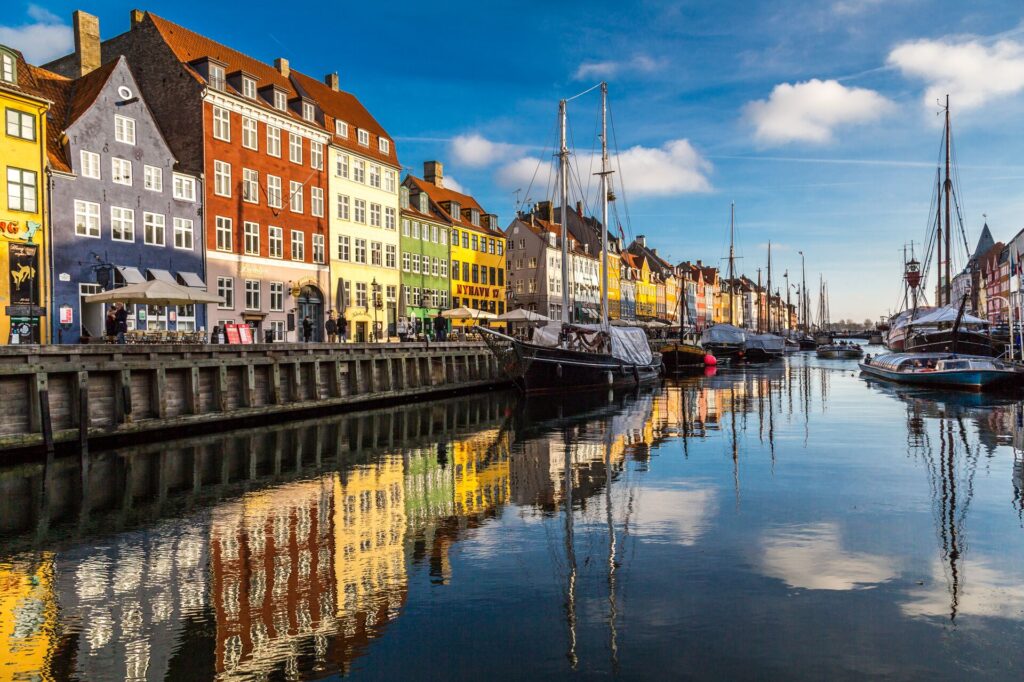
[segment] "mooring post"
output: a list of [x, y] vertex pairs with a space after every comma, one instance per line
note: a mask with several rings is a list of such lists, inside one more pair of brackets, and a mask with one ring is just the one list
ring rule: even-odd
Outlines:
[[37, 373], [36, 378], [39, 401], [40, 420], [44, 446], [48, 461], [52, 458], [55, 452], [48, 390], [47, 375], [44, 373]]

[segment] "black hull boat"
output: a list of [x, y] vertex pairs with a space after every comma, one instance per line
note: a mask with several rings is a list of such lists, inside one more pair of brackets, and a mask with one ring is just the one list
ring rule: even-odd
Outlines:
[[501, 371], [523, 391], [530, 394], [567, 392], [592, 389], [631, 388], [654, 382], [660, 377], [662, 366], [661, 356], [653, 353], [648, 364], [630, 363], [607, 353], [572, 350], [560, 347], [544, 346], [519, 340], [489, 329], [480, 328], [483, 339], [497, 359]]
[[706, 359], [709, 354], [707, 350], [698, 345], [679, 341], [681, 342], [670, 342], [663, 344], [658, 348], [666, 371], [671, 372], [678, 372], [704, 368], [706, 364]]
[[717, 343], [711, 343], [703, 342], [703, 346], [707, 352], [711, 353], [720, 362], [729, 362], [733, 363], [742, 362], [745, 356], [743, 344]]
[[961, 329], [956, 331], [952, 330], [933, 330], [913, 332], [907, 337], [904, 350], [909, 353], [956, 353], [968, 355], [991, 357], [999, 357], [1003, 352], [1002, 344], [987, 334], [975, 331]]

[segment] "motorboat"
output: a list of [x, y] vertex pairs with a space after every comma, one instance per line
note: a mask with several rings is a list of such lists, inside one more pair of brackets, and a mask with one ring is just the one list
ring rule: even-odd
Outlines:
[[741, 361], [745, 356], [745, 347], [747, 336], [746, 331], [731, 324], [718, 324], [708, 328], [702, 333], [701, 342], [702, 347], [710, 352], [720, 361]]
[[816, 351], [818, 357], [828, 359], [854, 359], [863, 357], [864, 352], [860, 344], [841, 342], [823, 345], [819, 346]]
[[1020, 387], [1024, 371], [1000, 360], [985, 356], [965, 355], [946, 353], [890, 353], [871, 358], [859, 364], [861, 371], [870, 376], [899, 383], [933, 387], [943, 387], [967, 390], [981, 391], [1016, 385]]
[[783, 357], [785, 350], [785, 339], [777, 335], [768, 333], [766, 334], [748, 334], [744, 343], [744, 359], [748, 362], [764, 362], [774, 360]]

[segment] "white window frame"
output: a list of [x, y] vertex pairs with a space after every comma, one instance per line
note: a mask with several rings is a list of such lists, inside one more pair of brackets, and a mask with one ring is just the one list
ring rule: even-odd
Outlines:
[[135, 242], [135, 227], [134, 210], [128, 208], [116, 206], [110, 206], [111, 233], [111, 240], [121, 242]]
[[267, 203], [270, 208], [282, 208], [282, 182], [280, 177], [267, 174]]
[[175, 199], [192, 202], [196, 202], [196, 182], [195, 178], [188, 176], [175, 173], [172, 175], [173, 181], [173, 195]]
[[183, 250], [194, 251], [194, 225], [193, 220], [189, 219], [173, 217], [174, 243], [174, 248]]
[[351, 213], [350, 211], [351, 205], [349, 196], [339, 194], [336, 198], [336, 213], [338, 218], [344, 220], [349, 220]]
[[259, 223], [248, 221], [244, 221], [243, 228], [244, 250], [245, 254], [259, 256], [260, 254], [260, 227]]
[[353, 262], [361, 264], [367, 264], [367, 240], [362, 238], [355, 238], [354, 243]]
[[258, 170], [243, 168], [242, 189], [242, 200], [248, 203], [259, 204], [259, 175]]
[[310, 165], [313, 170], [323, 170], [324, 159], [323, 146], [321, 142], [310, 140]]
[[385, 244], [385, 267], [391, 269], [397, 269], [397, 246], [394, 244]]
[[370, 163], [368, 171], [368, 185], [375, 188], [381, 188], [381, 174], [382, 170], [380, 165]]
[[349, 156], [346, 154], [339, 154], [336, 159], [336, 164], [335, 173], [338, 177], [342, 177], [348, 179], [350, 174]]
[[78, 236], [92, 238], [100, 238], [101, 234], [100, 207], [99, 203], [80, 200], [74, 200], [75, 222], [75, 234]]
[[283, 242], [284, 232], [283, 228], [275, 226], [268, 226], [268, 257], [278, 259], [283, 259]]
[[290, 249], [291, 260], [296, 261], [305, 261], [305, 234], [300, 230], [291, 230], [290, 239]]
[[249, 117], [242, 117], [242, 146], [248, 149], [258, 151], [258, 123], [257, 119]]
[[302, 102], [302, 116], [306, 121], [315, 122], [316, 118], [316, 111], [315, 107], [312, 103], [306, 102]]
[[136, 145], [136, 123], [134, 119], [120, 115], [115, 114], [114, 119], [115, 127], [115, 141], [122, 143], [132, 145]]
[[366, 176], [365, 161], [358, 159], [352, 159], [352, 168], [351, 179], [355, 182], [365, 184]]
[[300, 182], [294, 181], [290, 181], [289, 186], [289, 207], [290, 211], [300, 214], [304, 213], [303, 184]]
[[215, 216], [215, 247], [217, 251], [226, 252], [233, 252], [233, 222], [232, 218], [223, 216]]
[[225, 161], [214, 160], [214, 194], [224, 197], [230, 198], [232, 194], [231, 189], [231, 165]]
[[382, 227], [382, 208], [380, 204], [375, 203], [371, 203], [369, 207], [369, 225], [373, 227]]
[[149, 191], [162, 192], [162, 173], [163, 169], [159, 167], [148, 165], [144, 165], [144, 188]]
[[101, 173], [100, 154], [85, 150], [80, 150], [80, 173], [82, 177], [93, 179], [101, 179]]
[[269, 284], [269, 310], [272, 312], [280, 312], [284, 310], [284, 282], [276, 281], [271, 281]]
[[390, 141], [380, 136], [378, 146], [380, 152], [385, 155], [390, 155]]
[[383, 246], [382, 242], [376, 241], [372, 241], [370, 244], [370, 265], [376, 267], [383, 267]]
[[225, 108], [217, 106], [213, 106], [212, 118], [213, 120], [213, 137], [218, 140], [229, 142], [231, 141], [230, 126], [230, 111]]
[[148, 212], [144, 212], [143, 217], [144, 229], [143, 229], [145, 245], [162, 246], [166, 246], [166, 218], [164, 214]]
[[245, 310], [256, 311], [260, 310], [261, 286], [261, 280], [244, 279], [245, 303]]
[[351, 260], [351, 238], [347, 235], [338, 235], [337, 246], [337, 260], [343, 261], [347, 262]]
[[35, 171], [8, 166], [6, 175], [7, 179], [7, 200], [9, 209], [31, 213], [39, 213], [39, 180], [38, 175]]
[[357, 129], [357, 137], [359, 145], [368, 147], [370, 143], [370, 135], [369, 131], [362, 129]]
[[366, 224], [366, 201], [362, 199], [356, 198], [353, 203], [353, 221], [359, 223]]
[[311, 215], [315, 217], [324, 217], [324, 195], [323, 188], [317, 187], [310, 187], [310, 195]]
[[349, 135], [349, 126], [347, 122], [339, 120], [335, 120], [335, 134], [340, 137], [348, 139]]
[[282, 111], [286, 111], [288, 107], [287, 104], [287, 98], [286, 93], [276, 90], [273, 91], [273, 107]]
[[117, 157], [111, 157], [112, 180], [114, 183], [128, 186], [132, 186], [133, 182], [133, 173], [132, 164], [130, 160]]
[[389, 169], [385, 169], [384, 174], [384, 190], [393, 193], [396, 191], [396, 175], [394, 171]]
[[217, 308], [221, 310], [234, 310], [234, 278], [230, 277], [218, 276], [217, 281], [217, 293], [225, 302], [217, 304]]
[[272, 157], [279, 158], [281, 157], [281, 129], [275, 126], [267, 125], [266, 127], [267, 145], [267, 154]]
[[242, 76], [242, 96], [252, 99], [255, 99], [257, 95], [256, 81], [250, 77]]
[[289, 160], [293, 163], [301, 165], [303, 161], [302, 136], [294, 133], [289, 133]]
[[325, 237], [321, 234], [314, 233], [311, 237], [312, 259], [314, 263], [323, 264], [325, 261]]

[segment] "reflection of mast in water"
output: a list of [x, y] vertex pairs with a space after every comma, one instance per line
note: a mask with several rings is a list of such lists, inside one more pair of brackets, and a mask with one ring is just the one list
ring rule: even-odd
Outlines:
[[1020, 448], [1024, 447], [1024, 405], [1017, 402], [1014, 406], [1014, 412], [1012, 434], [1012, 446], [1014, 458], [1012, 480], [1014, 495], [1013, 503], [1023, 528], [1024, 526], [1024, 451]]
[[770, 379], [766, 378], [765, 382], [768, 393], [768, 417], [769, 421], [768, 428], [768, 434], [771, 464], [771, 471], [774, 476], [775, 455], [774, 442], [774, 416], [773, 401], [774, 403], [773, 391]]
[[576, 650], [576, 622], [575, 599], [577, 568], [574, 545], [573, 509], [572, 496], [572, 448], [571, 441], [567, 428], [564, 439], [564, 461], [565, 533], [565, 539], [568, 567], [568, 578], [566, 600], [565, 605], [568, 630], [568, 647], [567, 656], [571, 669], [576, 670], [578, 662]]
[[606, 517], [608, 532], [608, 590], [609, 612], [609, 644], [612, 668], [614, 673], [618, 671], [618, 657], [616, 619], [617, 615], [616, 592], [616, 539], [613, 516], [611, 488], [612, 488], [612, 463], [611, 459], [612, 443], [611, 422], [605, 424], [605, 451], [604, 455], [605, 473], [605, 495]]
[[738, 443], [736, 419], [736, 407], [735, 384], [730, 386], [730, 403], [732, 446], [732, 455], [734, 480], [735, 502], [737, 510], [739, 509], [740, 497], [740, 490], [738, 466]]

